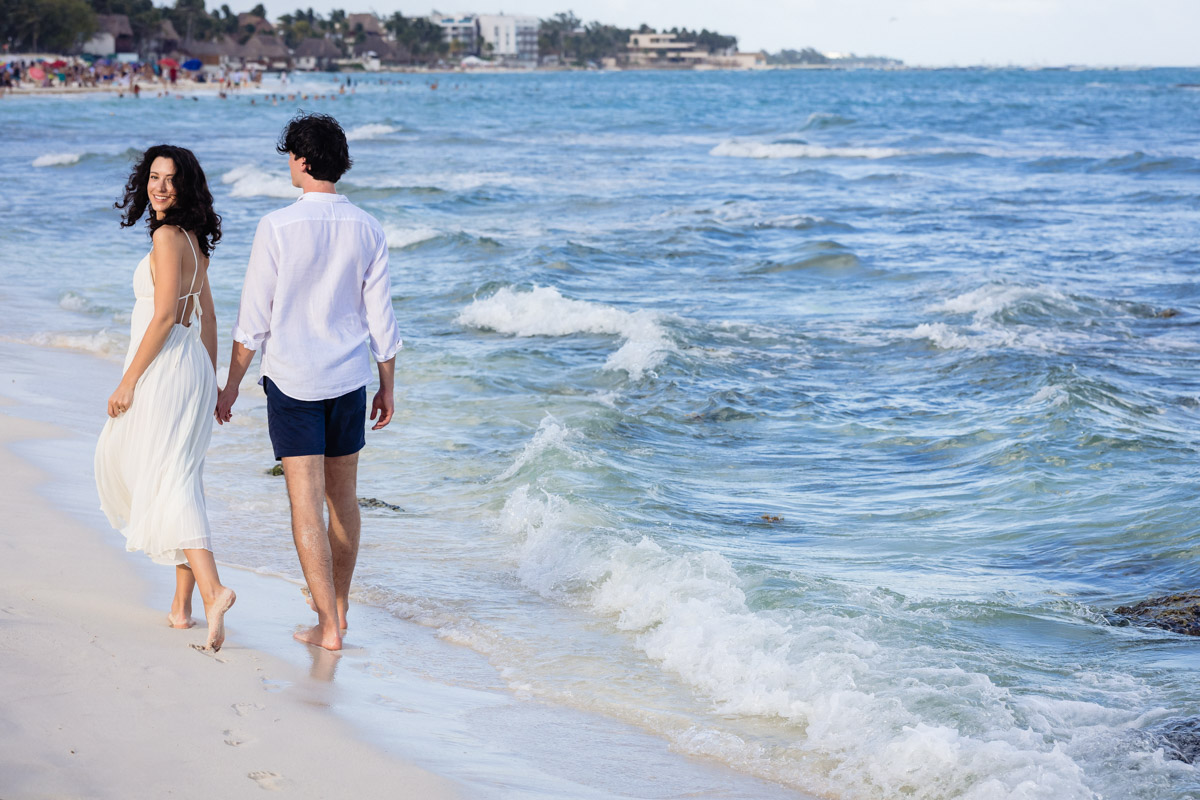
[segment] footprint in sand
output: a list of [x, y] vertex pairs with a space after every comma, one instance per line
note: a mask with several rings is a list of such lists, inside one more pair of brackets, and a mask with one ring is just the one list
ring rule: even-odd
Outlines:
[[231, 729], [223, 731], [225, 745], [237, 747], [255, 740], [251, 737], [234, 730]]
[[278, 790], [282, 788], [285, 780], [283, 776], [273, 772], [267, 771], [255, 771], [248, 773], [247, 777], [255, 781], [262, 789], [269, 790]]
[[238, 716], [246, 716], [254, 711], [264, 710], [266, 706], [256, 703], [236, 703], [231, 705]]

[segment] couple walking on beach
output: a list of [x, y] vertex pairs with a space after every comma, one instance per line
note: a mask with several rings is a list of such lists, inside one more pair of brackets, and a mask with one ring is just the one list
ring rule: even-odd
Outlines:
[[402, 346], [392, 305], [386, 238], [377, 220], [336, 193], [335, 184], [352, 164], [344, 131], [333, 117], [311, 113], [291, 119], [276, 148], [287, 156], [293, 185], [304, 191], [298, 202], [265, 216], [258, 225], [244, 282], [226, 384], [218, 390], [216, 379], [217, 332], [207, 266], [222, 232], [203, 170], [190, 150], [163, 144], [148, 149], [130, 174], [119, 208], [124, 210], [123, 228], [134, 225], [146, 214], [153, 247], [135, 269], [131, 338], [122, 380], [107, 402], [109, 417], [98, 441], [94, 469], [103, 512], [126, 537], [128, 550], [144, 550], [154, 561], [176, 566], [176, 591], [168, 621], [173, 628], [190, 628], [193, 590], [199, 586], [208, 625], [207, 649], [218, 651], [224, 642], [224, 616], [237, 598], [220, 580], [212, 550], [201, 475], [214, 419], [229, 422], [242, 379], [258, 351], [271, 443], [285, 475], [294, 541], [318, 624], [295, 634], [298, 640], [334, 651], [341, 648], [361, 529], [356, 484], [359, 451], [365, 446], [366, 386], [371, 379], [368, 350], [378, 365], [379, 389], [371, 403], [372, 430], [383, 429], [392, 419], [395, 355]]

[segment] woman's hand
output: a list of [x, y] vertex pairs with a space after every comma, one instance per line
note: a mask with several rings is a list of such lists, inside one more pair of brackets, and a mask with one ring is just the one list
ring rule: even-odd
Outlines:
[[122, 382], [110, 397], [108, 401], [108, 413], [110, 417], [115, 418], [126, 412], [131, 407], [134, 397], [134, 387]]
[[225, 387], [219, 390], [217, 405], [214, 414], [218, 424], [222, 425], [226, 422], [230, 421], [232, 414], [231, 410], [239, 394], [239, 388], [236, 384], [232, 382]]

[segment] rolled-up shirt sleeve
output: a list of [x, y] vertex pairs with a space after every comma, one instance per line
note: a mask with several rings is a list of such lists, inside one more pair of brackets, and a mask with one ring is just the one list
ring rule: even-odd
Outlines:
[[370, 350], [377, 363], [392, 359], [402, 347], [402, 343], [392, 303], [387, 241], [381, 231], [375, 255], [364, 274], [362, 291], [367, 323]]
[[246, 273], [237, 318], [232, 332], [233, 339], [252, 351], [259, 350], [270, 332], [270, 325], [279, 265], [279, 244], [276, 232], [267, 218], [263, 218], [257, 228]]

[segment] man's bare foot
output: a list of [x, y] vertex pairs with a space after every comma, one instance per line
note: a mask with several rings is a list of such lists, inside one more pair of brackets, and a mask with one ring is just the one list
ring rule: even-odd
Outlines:
[[[317, 609], [315, 608], [309, 588], [303, 585], [301, 592], [305, 598], [307, 604], [314, 613], [317, 613]], [[339, 608], [339, 627], [343, 637], [348, 629], [345, 612]]]
[[168, 624], [171, 628], [180, 629], [188, 629], [195, 626], [195, 622], [190, 615], [182, 614], [177, 614], [173, 611], [167, 615]]
[[205, 603], [205, 612], [209, 630], [206, 647], [213, 652], [218, 652], [221, 648], [225, 639], [224, 620], [224, 615], [234, 604], [236, 600], [236, 595], [231, 588], [225, 587], [217, 596], [211, 605]]
[[339, 631], [328, 631], [320, 625], [294, 633], [294, 638], [301, 642], [317, 646], [332, 651], [338, 651], [342, 649], [342, 638]]

